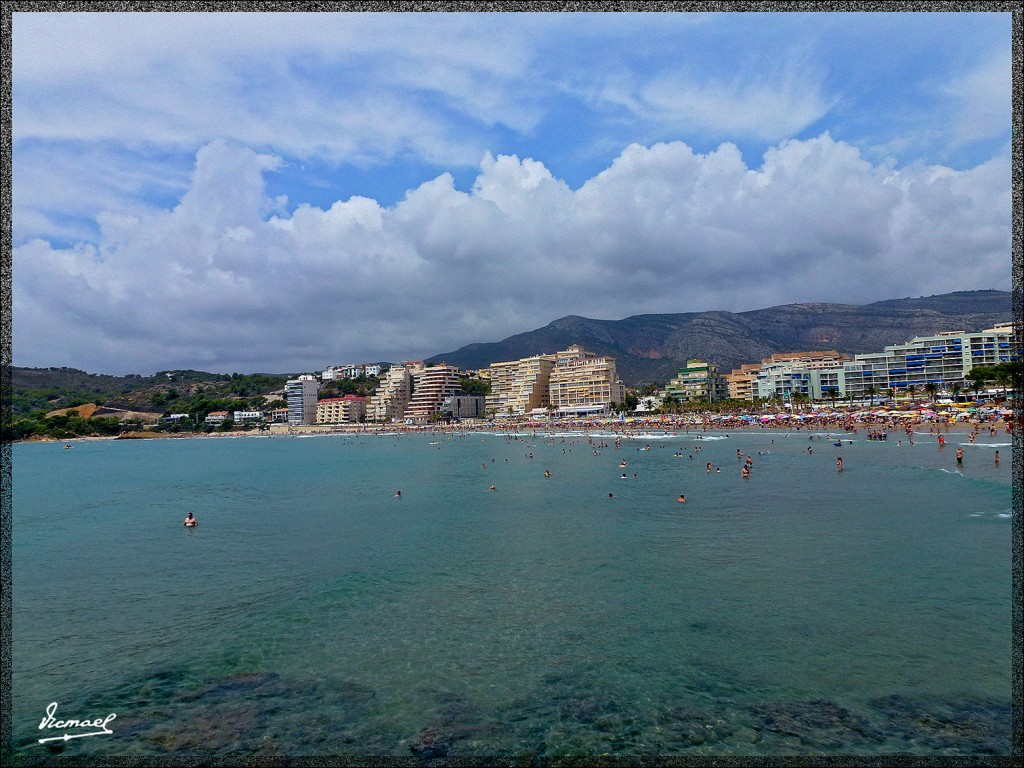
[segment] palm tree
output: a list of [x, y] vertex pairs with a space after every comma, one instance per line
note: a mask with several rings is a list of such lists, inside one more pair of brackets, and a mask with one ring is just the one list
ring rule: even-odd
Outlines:
[[996, 367], [994, 379], [1002, 388], [1003, 398], [1005, 400], [1007, 396], [1007, 386], [1012, 384], [1012, 373], [1008, 366], [1001, 365]]
[[937, 384], [933, 382], [929, 382], [924, 385], [925, 392], [927, 392], [931, 400], [934, 402], [939, 388]]
[[870, 385], [865, 389], [865, 393], [869, 395], [870, 399], [870, 404], [872, 408], [874, 405], [873, 399], [877, 391], [876, 387], [874, 385]]
[[912, 384], [908, 384], [906, 388], [906, 392], [908, 399], [912, 400], [916, 392], [916, 386]]

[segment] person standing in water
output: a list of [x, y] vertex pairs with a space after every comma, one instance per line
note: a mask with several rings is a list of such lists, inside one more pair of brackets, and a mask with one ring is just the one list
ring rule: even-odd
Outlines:
[[192, 512], [189, 512], [186, 517], [183, 524], [186, 527], [194, 527], [198, 525], [198, 520], [194, 517]]

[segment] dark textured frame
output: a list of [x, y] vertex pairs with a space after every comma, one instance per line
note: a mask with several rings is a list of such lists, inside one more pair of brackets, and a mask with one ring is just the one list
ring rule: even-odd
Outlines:
[[[12, 14], [16, 12], [315, 12], [755, 12], [1012, 12], [1012, 241], [1011, 245], [1013, 321], [1018, 340], [1024, 338], [1024, 260], [1022, 256], [1022, 118], [1021, 74], [1024, 70], [1022, 51], [1022, 16], [1024, 0], [998, 0], [963, 2], [913, 0], [890, 2], [874, 0], [790, 1], [718, 0], [667, 2], [660, 0], [557, 1], [517, 2], [451, 0], [418, 2], [395, 0], [336, 2], [266, 0], [251, 2], [183, 0], [85, 2], [81, 0], [17, 0], [3, 3], [0, 21], [3, 126], [2, 185], [0, 200], [3, 250], [0, 271], [3, 305], [0, 315], [0, 418], [5, 426], [11, 422], [12, 314], [12, 151]], [[882, 766], [1019, 766], [1024, 755], [1021, 718], [1024, 713], [1022, 694], [1024, 612], [1022, 566], [1024, 543], [1021, 512], [1024, 507], [1024, 432], [1018, 428], [1013, 432], [1012, 609], [1012, 706], [1011, 755], [938, 758], [902, 756], [854, 757], [666, 757], [541, 759], [534, 757], [423, 759], [367, 756], [356, 759], [333, 756], [289, 759], [212, 759], [200, 756], [160, 758], [104, 757], [101, 764], [116, 766], [280, 765], [364, 765], [368, 766], [471, 765], [529, 766], [538, 765], [742, 766], [755, 764], [773, 766], [829, 765]], [[11, 517], [11, 444], [0, 442], [0, 760], [9, 765], [14, 763], [11, 712], [12, 616]], [[100, 764], [96, 758], [41, 757], [30, 764], [77, 765]], [[1014, 405], [1016, 424], [1024, 423], [1024, 405], [1018, 397]]]

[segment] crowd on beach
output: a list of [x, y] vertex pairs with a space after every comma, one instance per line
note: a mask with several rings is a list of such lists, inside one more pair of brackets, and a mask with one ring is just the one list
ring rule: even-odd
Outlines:
[[978, 413], [968, 417], [924, 416], [918, 413], [877, 411], [852, 413], [826, 412], [806, 414], [781, 413], [755, 416], [747, 414], [712, 415], [660, 415], [641, 417], [596, 417], [573, 419], [523, 419], [466, 420], [454, 423], [420, 424], [358, 424], [339, 426], [308, 427], [297, 430], [288, 430], [288, 434], [309, 433], [422, 433], [482, 431], [495, 432], [605, 431], [634, 437], [647, 432], [686, 434], [712, 431], [768, 430], [845, 432], [854, 434], [866, 429], [869, 439], [883, 439], [891, 432], [904, 432], [909, 428], [933, 433], [987, 430], [992, 435], [1003, 432], [1012, 434], [1014, 427], [1013, 417], [1008, 412]]

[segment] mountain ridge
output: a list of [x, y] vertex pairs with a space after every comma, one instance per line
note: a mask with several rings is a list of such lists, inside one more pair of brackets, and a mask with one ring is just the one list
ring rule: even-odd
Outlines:
[[514, 360], [539, 354], [550, 354], [577, 342], [590, 351], [615, 357], [620, 377], [629, 386], [666, 382], [688, 359], [702, 359], [719, 365], [726, 373], [744, 363], [756, 363], [775, 353], [834, 349], [850, 355], [881, 351], [885, 346], [944, 331], [976, 331], [1012, 320], [1012, 294], [1004, 290], [961, 291], [918, 298], [889, 299], [860, 305], [819, 302], [794, 303], [735, 313], [722, 310], [636, 315], [618, 320], [602, 320], [569, 314], [535, 330], [519, 333], [497, 342], [477, 342], [427, 358], [426, 362], [445, 362], [466, 369], [484, 368], [494, 362]]

